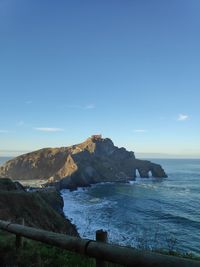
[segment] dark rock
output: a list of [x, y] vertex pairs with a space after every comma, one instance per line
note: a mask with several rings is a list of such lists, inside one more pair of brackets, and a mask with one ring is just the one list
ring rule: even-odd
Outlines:
[[25, 191], [25, 190], [22, 185], [18, 182], [13, 182], [11, 179], [7, 178], [1, 178], [0, 181], [0, 190], [9, 191]]

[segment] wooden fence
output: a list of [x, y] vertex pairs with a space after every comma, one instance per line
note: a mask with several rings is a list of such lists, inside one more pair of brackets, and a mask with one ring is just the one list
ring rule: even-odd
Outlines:
[[96, 259], [96, 264], [98, 267], [105, 266], [104, 261], [110, 262], [127, 266], [136, 267], [200, 267], [200, 261], [191, 260], [177, 257], [164, 255], [156, 253], [144, 251], [140, 251], [132, 248], [116, 245], [112, 245], [105, 242], [107, 238], [105, 233], [100, 230], [96, 233], [96, 237], [101, 241], [96, 241], [87, 239], [83, 239], [66, 235], [43, 230], [38, 229], [5, 221], [0, 220], [0, 229], [11, 233], [16, 235], [16, 244], [18, 247], [21, 245], [21, 241], [22, 237], [25, 237], [34, 240], [38, 241], [70, 251], [74, 252], [91, 257]]

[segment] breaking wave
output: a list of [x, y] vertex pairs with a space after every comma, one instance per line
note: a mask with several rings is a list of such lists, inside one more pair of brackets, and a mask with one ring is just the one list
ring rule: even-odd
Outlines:
[[[199, 172], [200, 161], [195, 160], [191, 165], [191, 160], [186, 161], [176, 160], [158, 161], [170, 174], [167, 179], [154, 179], [156, 178], [144, 179], [138, 178], [134, 181], [125, 184], [115, 183], [103, 183], [94, 185], [88, 188], [79, 189], [76, 191], [62, 190], [62, 194], [64, 201], [64, 212], [69, 219], [77, 226], [78, 231], [82, 237], [94, 239], [96, 230], [101, 229], [108, 231], [110, 242], [138, 247], [165, 248], [169, 248], [169, 239], [176, 240], [175, 249], [184, 252], [190, 251], [200, 255], [200, 250], [199, 246], [200, 240], [199, 232], [200, 228], [200, 214], [199, 210], [200, 198], [200, 185]], [[177, 172], [182, 163], [183, 176], [181, 171]], [[185, 174], [187, 168], [187, 176]]]

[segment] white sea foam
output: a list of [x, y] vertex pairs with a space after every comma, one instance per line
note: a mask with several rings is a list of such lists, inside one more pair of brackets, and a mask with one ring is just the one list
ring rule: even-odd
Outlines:
[[[114, 209], [114, 206], [118, 203], [115, 201], [111, 201], [105, 198], [93, 198], [90, 196], [88, 196], [84, 190], [80, 190], [71, 192], [68, 190], [62, 190], [62, 194], [64, 201], [64, 212], [72, 221], [78, 228], [78, 230], [81, 236], [94, 239], [96, 230], [101, 229], [108, 231], [111, 226], [109, 222], [109, 216], [103, 216], [102, 210], [110, 208]], [[118, 228], [114, 230], [116, 231], [111, 231], [113, 236], [117, 237]], [[111, 235], [109, 240], [112, 240]], [[112, 233], [115, 232], [115, 234]]]
[[72, 221], [77, 227], [79, 232], [82, 237], [94, 239], [96, 230], [101, 229], [108, 231], [109, 237], [109, 242], [117, 243], [134, 246], [144, 241], [153, 246], [155, 242], [155, 236], [159, 236], [159, 240], [156, 240], [156, 245], [167, 249], [167, 245], [166, 240], [171, 236], [178, 240], [176, 249], [184, 252], [191, 251], [200, 255], [200, 250], [198, 245], [200, 241], [199, 235], [200, 219], [198, 211], [200, 200], [199, 188], [200, 182], [198, 173], [188, 176], [177, 172], [174, 164], [168, 179], [164, 179], [146, 178], [148, 179], [139, 178], [126, 184], [108, 183], [104, 183], [93, 185], [88, 188], [79, 189], [76, 191], [63, 190], [62, 193], [64, 201], [64, 212], [69, 219], [70, 217]]

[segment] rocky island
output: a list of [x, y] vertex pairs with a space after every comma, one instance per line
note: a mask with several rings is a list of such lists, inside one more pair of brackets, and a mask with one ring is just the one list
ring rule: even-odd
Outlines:
[[14, 180], [38, 180], [43, 179], [46, 186], [53, 185], [59, 189], [67, 188], [70, 189], [76, 189], [77, 187], [86, 186], [100, 182], [124, 182], [135, 179], [137, 170], [141, 178], [146, 178], [150, 176], [157, 177], [157, 178], [168, 177], [161, 166], [150, 161], [136, 159], [134, 152], [130, 152], [123, 148], [119, 148], [113, 144], [112, 140], [108, 138], [104, 138], [100, 135], [93, 135], [82, 143], [68, 147], [54, 148], [46, 148], [19, 156], [7, 162], [2, 166], [0, 168], [0, 177], [8, 177]]

